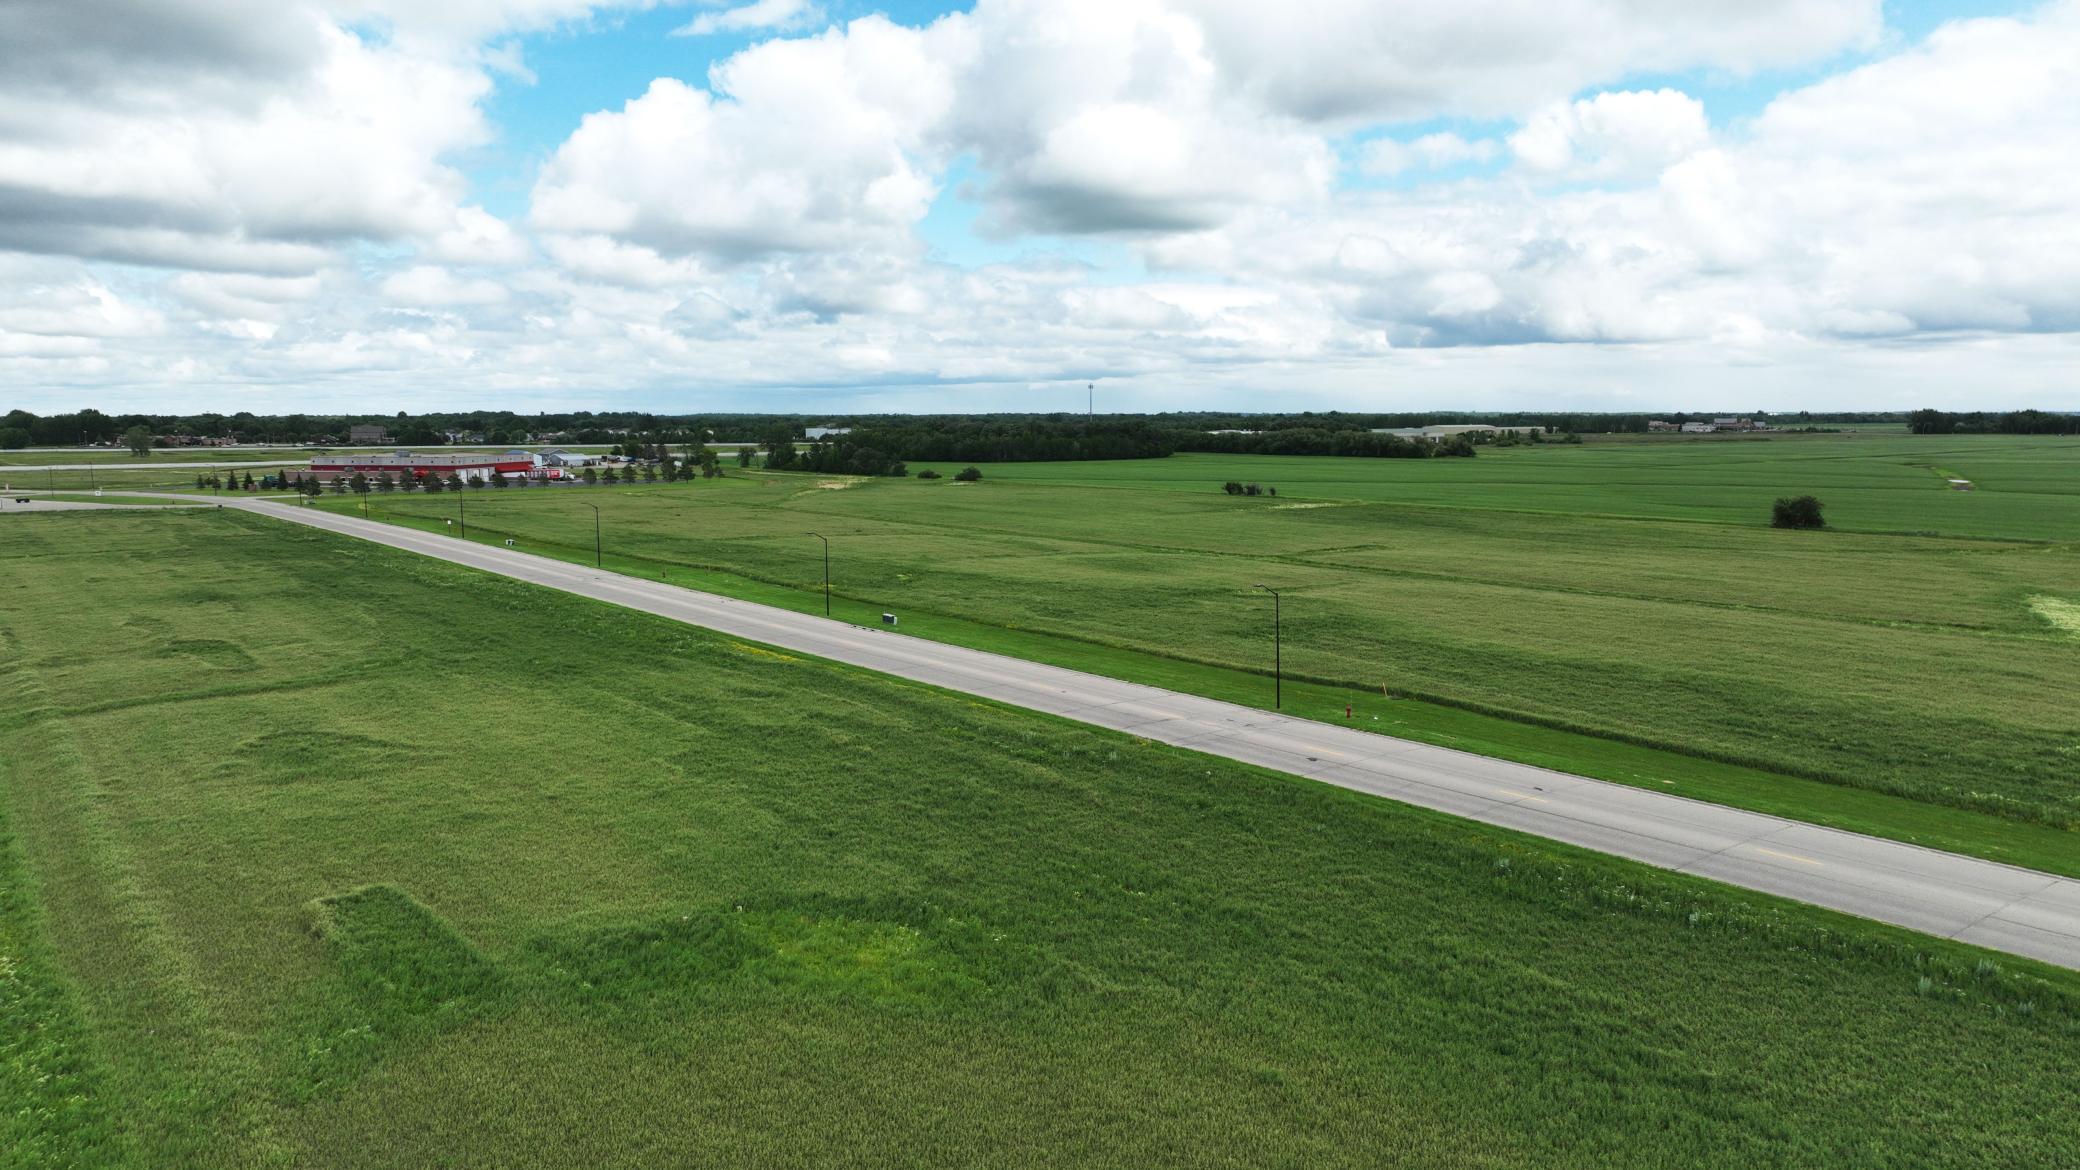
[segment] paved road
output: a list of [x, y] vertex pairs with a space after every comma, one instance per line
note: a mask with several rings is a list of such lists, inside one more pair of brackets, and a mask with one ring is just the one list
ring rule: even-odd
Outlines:
[[[41, 512], [119, 509], [124, 510], [157, 510], [175, 505], [107, 503], [81, 501], [30, 499], [25, 502], [16, 502], [21, 498], [21, 494], [0, 495], [0, 513]], [[208, 505], [199, 503], [186, 506], [193, 507], [203, 507]]]
[[238, 469], [286, 466], [307, 466], [310, 460], [306, 457], [301, 459], [222, 461], [196, 461], [169, 459], [38, 465], [0, 465], [0, 477], [39, 474], [55, 471], [90, 471], [114, 474], [147, 471], [178, 471], [234, 468]]
[[288, 504], [241, 499], [232, 506], [405, 549], [765, 643], [1497, 825], [2066, 967], [2080, 968], [2080, 882], [1999, 864], [1278, 714], [712, 595], [509, 550]]

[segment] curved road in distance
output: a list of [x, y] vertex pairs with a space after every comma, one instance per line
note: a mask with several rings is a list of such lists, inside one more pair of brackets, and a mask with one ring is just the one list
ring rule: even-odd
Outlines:
[[1275, 713], [709, 594], [507, 549], [314, 509], [245, 498], [226, 505], [407, 550], [764, 643], [1338, 786], [2061, 966], [2080, 970], [2080, 881], [1982, 860]]

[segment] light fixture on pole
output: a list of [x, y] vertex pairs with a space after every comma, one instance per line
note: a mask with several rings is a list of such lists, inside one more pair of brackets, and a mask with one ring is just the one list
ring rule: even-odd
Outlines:
[[1274, 664], [1275, 696], [1274, 709], [1282, 709], [1282, 601], [1279, 590], [1262, 584], [1258, 584], [1253, 587], [1270, 593], [1274, 599], [1274, 633], [1275, 655]]
[[826, 617], [831, 616], [831, 595], [829, 565], [829, 539], [820, 534], [811, 532], [807, 534], [816, 537], [823, 542], [823, 573], [824, 577], [823, 588], [824, 598], [826, 605]]

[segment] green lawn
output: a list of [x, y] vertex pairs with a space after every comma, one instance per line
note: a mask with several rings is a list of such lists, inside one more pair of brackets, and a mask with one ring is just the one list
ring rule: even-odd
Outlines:
[[[1300, 713], [1341, 718], [1346, 702], [1387, 731], [1475, 739], [1482, 750], [2066, 872], [2080, 871], [2072, 827], [2080, 818], [2080, 641], [2046, 615], [2080, 598], [2080, 548], [2049, 536], [2080, 525], [2080, 493], [2055, 490], [2076, 476], [2080, 446], [2036, 440], [1809, 437], [1657, 447], [1622, 485], [1606, 482], [1633, 450], [1585, 446], [1501, 450], [1470, 460], [1421, 461], [1191, 457], [1124, 463], [991, 466], [981, 484], [751, 475], [694, 484], [471, 491], [464, 501], [472, 537], [590, 561], [598, 503], [612, 566], [802, 608], [820, 607], [821, 546], [808, 532], [832, 537], [834, 589], [856, 618], [897, 610], [911, 632], [1231, 698], [1268, 699], [1270, 603], [1256, 583], [1284, 589], [1284, 670], [1322, 688], [1300, 696]], [[1824, 532], [1778, 532], [1762, 523], [1775, 493], [1817, 491], [1842, 527]], [[449, 531], [457, 497], [389, 494], [368, 501], [372, 516]], [[1563, 481], [1605, 499], [1596, 515], [1542, 511]], [[1982, 490], [1955, 493], [1916, 461], [1965, 467]], [[1216, 490], [1228, 478], [1279, 485], [1280, 496], [1237, 499]], [[1999, 525], [1946, 508], [2013, 505]], [[1990, 531], [2028, 515], [2039, 537], [1998, 537]], [[1882, 532], [1886, 516], [1913, 527]]]
[[218, 510], [11, 517], [0, 587], [0, 1165], [35, 1167], [865, 1165], [1521, 1166], [2059, 1165], [2080, 1159], [2068, 1107], [2080, 1087], [2080, 977], [1276, 775], [793, 656], [356, 541]]

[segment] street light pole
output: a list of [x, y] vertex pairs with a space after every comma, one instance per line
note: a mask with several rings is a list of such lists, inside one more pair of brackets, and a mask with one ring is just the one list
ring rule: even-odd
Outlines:
[[596, 568], [603, 567], [603, 555], [601, 537], [601, 525], [600, 510], [597, 504], [586, 504], [595, 511], [595, 534]]
[[1275, 683], [1275, 710], [1282, 708], [1282, 602], [1280, 591], [1263, 584], [1256, 584], [1254, 588], [1268, 592], [1274, 597]]
[[466, 516], [465, 497], [458, 492], [457, 498], [458, 506], [458, 515], [460, 523], [460, 537], [466, 540], [467, 536]]
[[826, 617], [831, 616], [831, 596], [829, 566], [829, 542], [827, 537], [814, 532], [807, 534], [816, 537], [823, 542], [823, 566], [824, 582], [823, 589], [826, 606]]

